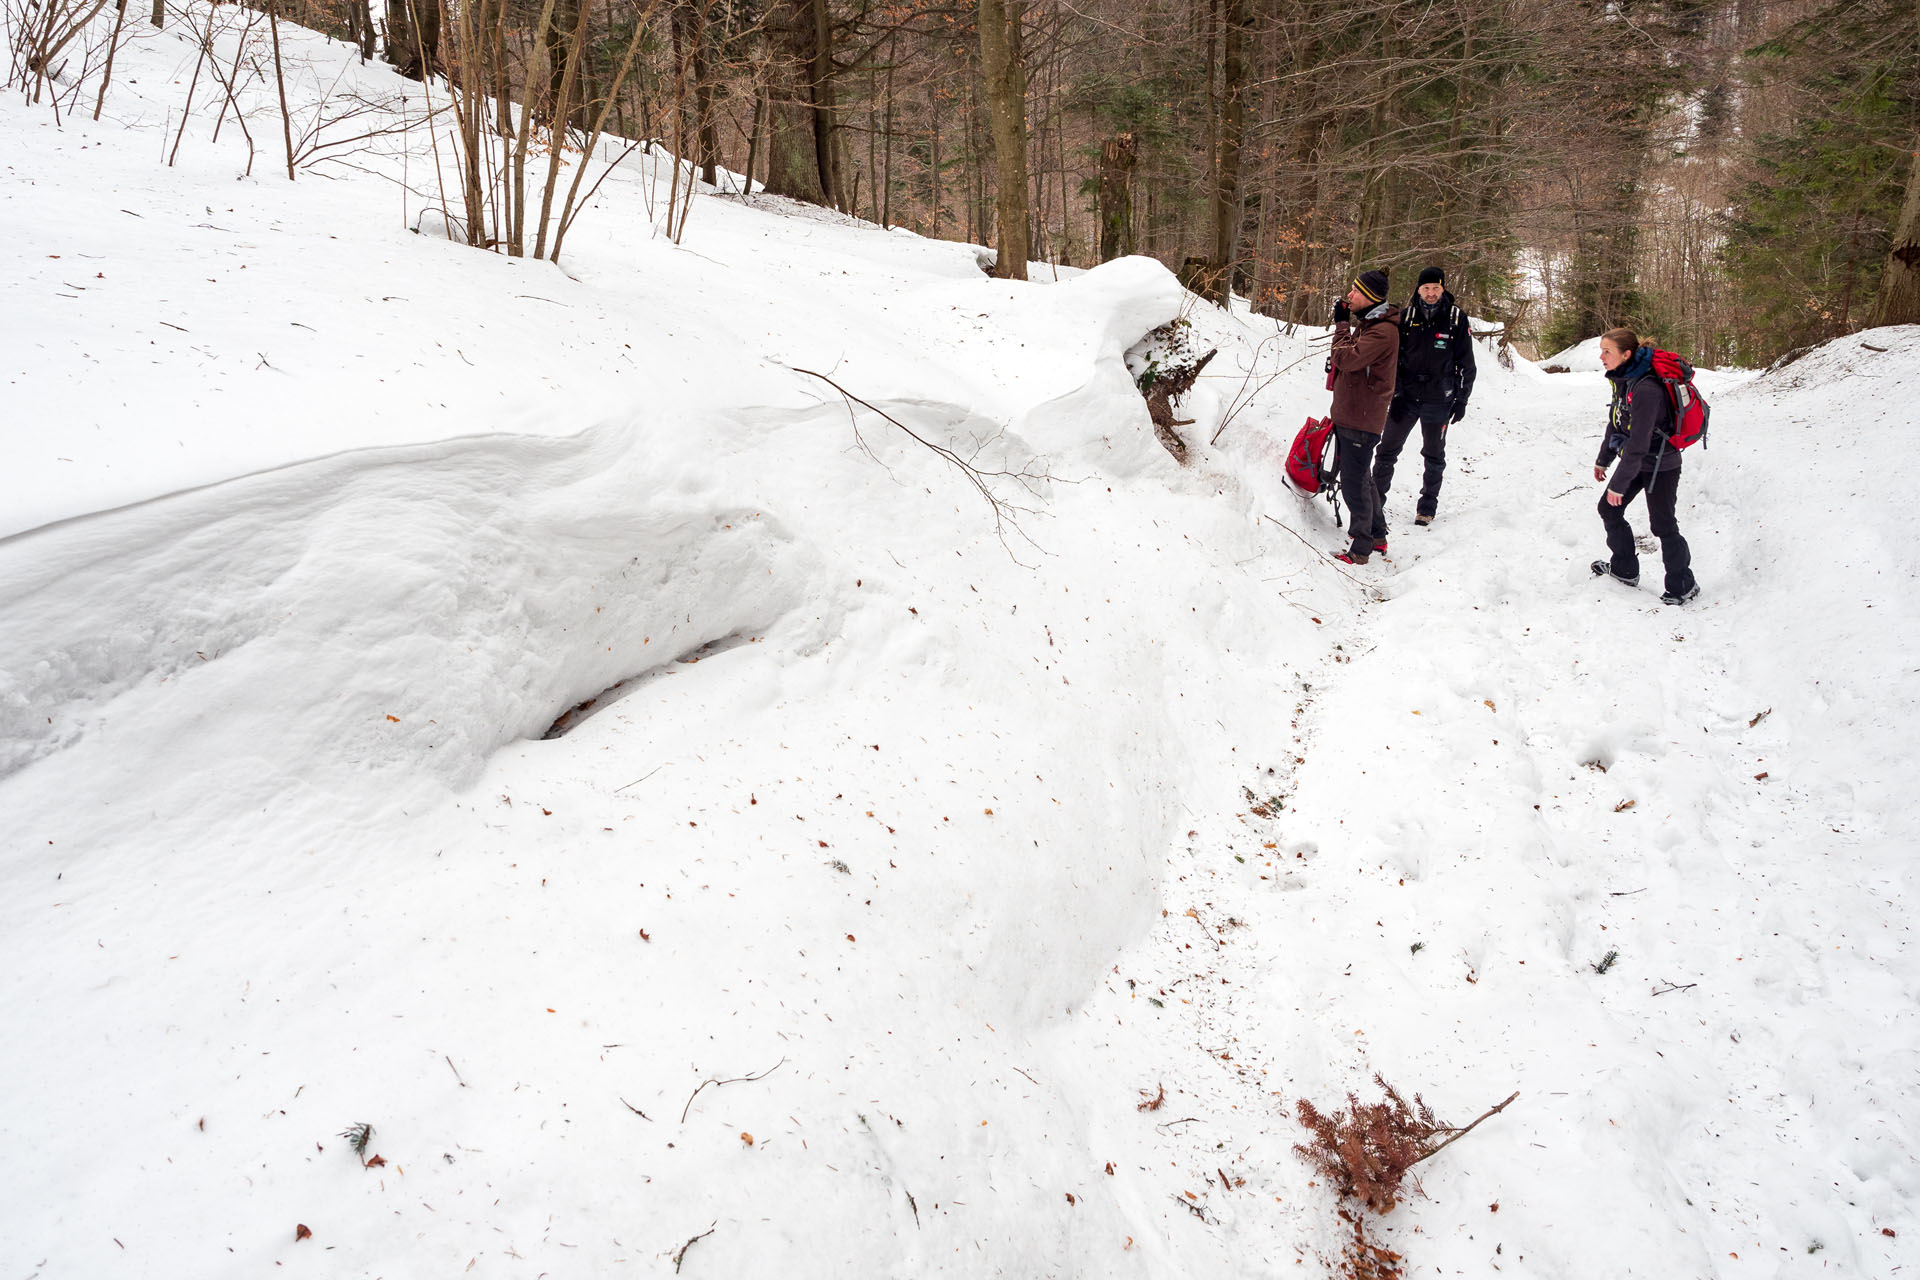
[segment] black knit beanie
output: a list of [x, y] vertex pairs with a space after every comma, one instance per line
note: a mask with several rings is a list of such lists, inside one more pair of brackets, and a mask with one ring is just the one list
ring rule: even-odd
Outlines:
[[1353, 284], [1375, 304], [1384, 301], [1388, 292], [1389, 278], [1386, 272], [1378, 270], [1369, 270], [1358, 273]]
[[1420, 272], [1417, 283], [1417, 287], [1433, 283], [1445, 284], [1445, 275], [1443, 269], [1437, 266], [1428, 266]]

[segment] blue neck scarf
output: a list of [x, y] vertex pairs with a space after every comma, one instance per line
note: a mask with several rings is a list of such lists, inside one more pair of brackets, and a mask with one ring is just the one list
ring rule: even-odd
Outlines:
[[1618, 387], [1624, 388], [1651, 372], [1652, 347], [1643, 343], [1626, 362], [1607, 374], [1607, 378], [1614, 381]]

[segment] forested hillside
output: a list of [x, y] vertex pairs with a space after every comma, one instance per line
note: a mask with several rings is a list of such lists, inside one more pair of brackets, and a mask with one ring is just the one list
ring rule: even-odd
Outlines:
[[[564, 235], [528, 230], [526, 190], [542, 201], [546, 123], [561, 117], [584, 137], [658, 138], [703, 166], [750, 174], [770, 191], [929, 235], [1001, 245], [1010, 275], [1032, 260], [1080, 267], [1134, 251], [1158, 257], [1203, 293], [1231, 288], [1283, 320], [1322, 322], [1350, 262], [1403, 268], [1441, 262], [1473, 314], [1504, 322], [1526, 350], [1555, 351], [1621, 323], [1654, 333], [1708, 363], [1755, 363], [1869, 324], [1920, 320], [1914, 155], [1920, 128], [1920, 22], [1904, 0], [1043, 0], [483, 0], [464, 6], [433, 0], [280, 0], [277, 17], [347, 38], [421, 82], [421, 117], [439, 120], [466, 173], [457, 220], [464, 237], [511, 254], [558, 254]], [[110, 69], [111, 42], [81, 20], [103, 11], [107, 0], [12, 0], [12, 80], [32, 97], [92, 110]], [[268, 9], [233, 9], [211, 21], [259, 28], [255, 52], [198, 76], [198, 110], [216, 110], [230, 82], [273, 76]], [[149, 12], [124, 0], [114, 29], [199, 20], [156, 0]]]

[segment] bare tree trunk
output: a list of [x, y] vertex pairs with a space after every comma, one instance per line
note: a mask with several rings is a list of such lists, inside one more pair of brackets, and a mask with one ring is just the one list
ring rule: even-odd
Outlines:
[[694, 161], [700, 166], [702, 180], [711, 185], [716, 184], [718, 143], [714, 115], [715, 88], [710, 61], [709, 17], [706, 0], [679, 0], [673, 7], [671, 28], [678, 55], [692, 88], [695, 121], [691, 134], [694, 140]]
[[486, 24], [490, 34], [488, 58], [494, 86], [496, 118], [495, 127], [501, 138], [512, 138], [514, 134], [513, 96], [511, 92], [507, 51], [507, 0], [486, 0], [489, 6]]
[[930, 127], [930, 182], [931, 216], [928, 232], [937, 238], [940, 233], [940, 216], [943, 181], [942, 177], [940, 115], [934, 89], [928, 85], [928, 99]]
[[767, 91], [764, 84], [755, 84], [753, 115], [741, 198], [745, 201], [751, 196], [763, 140], [764, 121], [768, 110]]
[[172, 167], [177, 157], [177, 153], [191, 112], [191, 108], [200, 72], [208, 53], [210, 41], [203, 39], [193, 74], [190, 80], [181, 122], [167, 161], [168, 167]]
[[385, 57], [398, 73], [411, 79], [422, 81], [438, 70], [437, 60], [440, 30], [440, 0], [386, 0], [387, 36]]
[[1920, 324], [1920, 144], [1917, 144], [1903, 203], [1871, 316], [1870, 325]]
[[153, 0], [150, 17], [151, 25], [156, 28], [162, 27], [164, 15], [165, 0]]
[[347, 0], [345, 8], [345, 19], [350, 41], [359, 51], [362, 64], [370, 61], [375, 51], [376, 31], [366, 0]]
[[1132, 173], [1137, 160], [1137, 145], [1133, 133], [1123, 132], [1103, 143], [1099, 185], [1099, 261], [1103, 262], [1133, 253]]
[[591, 0], [561, 0], [553, 8], [549, 19], [540, 30], [547, 57], [547, 92], [544, 99], [549, 113], [544, 120], [552, 128], [554, 148], [558, 151], [566, 130], [572, 122], [571, 91], [564, 86], [572, 56], [568, 51], [577, 43], [576, 37], [587, 20]]
[[461, 5], [456, 16], [454, 54], [449, 70], [449, 87], [461, 157], [460, 173], [467, 244], [477, 247], [485, 244], [488, 238], [485, 224], [488, 184], [483, 163], [493, 140], [485, 116], [486, 53], [492, 42], [488, 25], [492, 7], [484, 0], [478, 5], [470, 3]]
[[286, 95], [277, 21], [280, 0], [270, 0], [268, 14], [274, 61], [276, 85], [283, 123], [283, 136], [286, 152], [286, 167], [289, 181], [295, 180], [294, 148], [291, 137], [290, 116]]
[[885, 150], [880, 211], [880, 221], [883, 228], [892, 226], [892, 204], [894, 143], [893, 134], [895, 110], [894, 83], [894, 72], [898, 57], [898, 31], [890, 38], [886, 79], [883, 127], [885, 134]]
[[552, 108], [553, 132], [548, 168], [536, 232], [534, 258], [545, 257], [552, 204], [564, 149], [563, 144], [567, 123], [571, 117], [574, 86], [578, 78], [586, 38], [592, 0], [579, 0], [570, 41], [566, 48], [558, 96]]
[[92, 117], [96, 122], [100, 117], [105, 95], [111, 80], [114, 61], [128, 5], [126, 0], [118, 0], [115, 23], [109, 44], [109, 49], [101, 83], [96, 98], [96, 102]]
[[811, 90], [814, 107], [814, 128], [821, 183], [828, 198], [835, 207], [851, 213], [844, 160], [840, 143], [837, 101], [837, 77], [833, 56], [832, 23], [828, 0], [811, 0], [814, 34]]
[[1207, 297], [1224, 307], [1229, 305], [1242, 216], [1241, 183], [1241, 152], [1251, 60], [1250, 47], [1254, 16], [1253, 0], [1226, 0], [1224, 49], [1219, 137], [1212, 207], [1213, 239]]
[[866, 169], [870, 191], [869, 200], [872, 212], [872, 221], [879, 224], [881, 217], [880, 209], [881, 195], [877, 146], [879, 126], [877, 111], [880, 98], [875, 70], [870, 66], [868, 76], [868, 88], [866, 118], [868, 140]]
[[1028, 242], [1028, 180], [1026, 154], [1025, 72], [1020, 30], [1025, 0], [979, 0], [980, 47], [983, 77], [996, 161], [997, 260], [995, 274], [1001, 278], [1027, 280]]
[[822, 158], [819, 154], [813, 93], [815, 22], [811, 0], [775, 0], [768, 13], [769, 58], [767, 92], [768, 103], [767, 192], [816, 204], [827, 204], [828, 190], [822, 179]]

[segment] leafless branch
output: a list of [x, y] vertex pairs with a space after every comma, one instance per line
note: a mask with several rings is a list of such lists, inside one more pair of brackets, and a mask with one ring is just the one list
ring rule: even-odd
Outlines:
[[713, 1234], [717, 1226], [717, 1222], [705, 1231], [688, 1239], [674, 1255], [675, 1273], [679, 1273], [685, 1256], [692, 1244]]
[[683, 1110], [681, 1122], [684, 1123], [690, 1111], [691, 1105], [701, 1091], [710, 1085], [717, 1087], [732, 1083], [757, 1081], [769, 1075], [787, 1060], [784, 1056], [779, 1062], [760, 1072], [740, 1077], [723, 1079], [709, 1078], [696, 1087]]
[[1033, 471], [1023, 467], [1017, 471], [1005, 469], [988, 470], [963, 457], [953, 449], [930, 440], [872, 403], [851, 392], [826, 374], [788, 365], [796, 372], [821, 380], [838, 392], [849, 405], [858, 405], [882, 418], [957, 470], [989, 506], [993, 516], [996, 535], [1011, 556], [1006, 534], [1009, 529], [1018, 534], [1028, 545], [1038, 547], [1019, 525], [1017, 517], [1032, 510], [1016, 506], [996, 493], [990, 482], [996, 480], [1008, 480], [1019, 484], [1031, 493], [1037, 493], [1036, 485], [1055, 479], [1050, 473]]
[[1518, 1098], [1520, 1094], [1516, 1091], [1501, 1103], [1492, 1107], [1463, 1128], [1449, 1131], [1451, 1135], [1444, 1141], [1433, 1147], [1413, 1163], [1417, 1164], [1431, 1158], [1472, 1131], [1487, 1119], [1498, 1114]]

